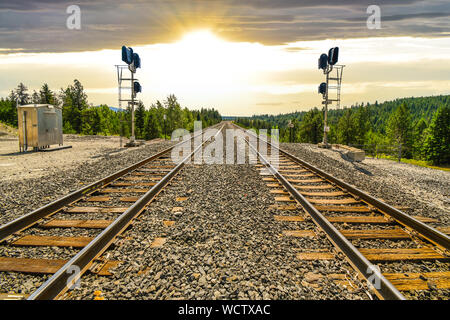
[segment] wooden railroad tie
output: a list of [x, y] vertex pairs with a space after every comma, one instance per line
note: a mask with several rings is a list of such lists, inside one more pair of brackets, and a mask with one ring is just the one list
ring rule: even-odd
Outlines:
[[84, 247], [90, 243], [95, 237], [83, 237], [85, 236], [77, 237], [53, 236], [44, 236], [26, 235], [11, 243], [15, 246], [45, 246], [68, 247], [75, 247], [79, 248]]
[[144, 189], [132, 188], [126, 189], [128, 188], [107, 188], [97, 191], [100, 193], [140, 193], [145, 193], [149, 191], [149, 189]]
[[283, 216], [275, 215], [274, 218], [276, 221], [291, 222], [303, 222], [304, 220], [304, 218], [300, 216]]
[[139, 182], [135, 183], [129, 182], [117, 182], [111, 185], [111, 186], [115, 187], [119, 187], [136, 186], [143, 186], [150, 187], [156, 185], [156, 183], [152, 182]]
[[108, 227], [113, 221], [109, 220], [60, 220], [56, 219], [48, 222], [40, 226], [43, 228], [81, 228], [100, 229], [104, 229]]
[[378, 229], [356, 230], [340, 230], [341, 234], [345, 236], [348, 239], [392, 239], [390, 240], [407, 239], [411, 236], [406, 232], [399, 228], [394, 229]]
[[296, 254], [297, 259], [302, 260], [308, 261], [321, 260], [332, 260], [336, 257], [335, 256], [334, 254], [328, 251], [320, 251], [316, 252], [301, 252]]
[[430, 288], [439, 289], [450, 289], [450, 272], [445, 271], [443, 272], [437, 272], [415, 273], [386, 273], [382, 274], [400, 291], [425, 290], [429, 290]]
[[446, 257], [432, 249], [424, 247], [425, 248], [415, 248], [385, 249], [373, 249], [359, 248], [358, 250], [369, 260], [373, 262], [392, 261], [403, 261], [426, 260], [448, 260], [450, 257]]
[[317, 236], [314, 230], [284, 230], [283, 233], [284, 236], [301, 237], [305, 237], [316, 238]]
[[[23, 273], [46, 274], [53, 274], [55, 273], [68, 262], [68, 260], [54, 259], [38, 259], [20, 258], [0, 257], [0, 271], [7, 272], [19, 272]], [[89, 269], [93, 273], [100, 275], [108, 276], [112, 275], [109, 270], [115, 267], [121, 263], [121, 261], [105, 261], [98, 270]]]
[[131, 196], [129, 197], [122, 197], [121, 196], [120, 201], [125, 202], [136, 202], [141, 198], [136, 196]]
[[320, 179], [286, 179], [291, 183], [305, 183], [303, 184], [310, 183], [318, 183], [325, 182], [324, 180]]
[[71, 213], [122, 213], [124, 212], [129, 208], [127, 207], [78, 207], [71, 207], [64, 211]]
[[92, 202], [107, 202], [111, 200], [111, 198], [107, 196], [92, 196], [94, 197], [90, 197], [85, 201]]

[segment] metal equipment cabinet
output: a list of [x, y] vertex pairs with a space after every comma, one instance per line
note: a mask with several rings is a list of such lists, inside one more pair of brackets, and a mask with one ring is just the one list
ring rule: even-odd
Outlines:
[[47, 104], [33, 104], [31, 105], [26, 105], [18, 106], [18, 120], [19, 142], [19, 147], [21, 152], [27, 150], [30, 146], [35, 150], [44, 149], [54, 144], [63, 145], [62, 120], [62, 109], [59, 107]]

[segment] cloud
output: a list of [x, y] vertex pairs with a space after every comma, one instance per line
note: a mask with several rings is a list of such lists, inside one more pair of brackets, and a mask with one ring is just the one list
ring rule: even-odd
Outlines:
[[[186, 32], [197, 29], [209, 28], [220, 36], [232, 41], [255, 42], [271, 45], [276, 45], [305, 40], [321, 40], [325, 39], [400, 36], [440, 37], [449, 35], [450, 31], [449, 13], [450, 2], [438, 0], [425, 1], [419, 0], [376, 0], [382, 9], [382, 30], [370, 30], [366, 28], [367, 6], [373, 4], [373, 0], [325, 0], [321, 1], [311, 0], [246, 0], [155, 0], [151, 1], [137, 0], [121, 1], [117, 0], [77, 1], [81, 9], [82, 30], [67, 30], [66, 25], [67, 14], [65, 9], [74, 1], [46, 0], [1, 0], [0, 5], [0, 45], [3, 49], [0, 54], [4, 54], [18, 50], [24, 52], [56, 52], [116, 49], [125, 44], [131, 46], [172, 42], [178, 39]], [[291, 48], [287, 51], [296, 51]]]

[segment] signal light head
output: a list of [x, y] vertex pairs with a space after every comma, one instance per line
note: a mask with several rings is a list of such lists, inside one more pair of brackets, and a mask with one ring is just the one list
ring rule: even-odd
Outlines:
[[135, 93], [139, 93], [142, 92], [142, 88], [139, 82], [135, 81], [133, 85], [133, 88]]
[[123, 46], [122, 49], [122, 61], [128, 64], [129, 65], [133, 62], [133, 58], [134, 54], [133, 53], [133, 49], [129, 47]]
[[335, 65], [338, 61], [339, 53], [339, 49], [338, 47], [334, 47], [329, 50], [328, 59], [328, 63], [331, 65]]
[[318, 69], [322, 69], [325, 70], [327, 68], [328, 64], [328, 56], [326, 54], [322, 54], [319, 59], [318, 62]]
[[133, 53], [133, 62], [136, 69], [141, 67], [141, 61], [139, 55], [137, 53]]
[[318, 93], [322, 94], [326, 94], [327, 90], [327, 84], [324, 82], [320, 84], [318, 89]]

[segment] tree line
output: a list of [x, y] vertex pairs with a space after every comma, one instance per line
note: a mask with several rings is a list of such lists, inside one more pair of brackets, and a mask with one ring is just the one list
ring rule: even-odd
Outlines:
[[[63, 133], [90, 135], [121, 135], [129, 137], [131, 133], [131, 108], [128, 107], [122, 111], [110, 108], [106, 105], [94, 106], [88, 102], [88, 97], [80, 81], [74, 80], [73, 84], [61, 89], [59, 93], [52, 91], [47, 84], [42, 85], [39, 91], [35, 91], [30, 95], [26, 86], [22, 83], [12, 90], [8, 98], [0, 98], [0, 121], [17, 128], [17, 113], [16, 102], [21, 105], [30, 104], [49, 104], [62, 106], [63, 126]], [[165, 101], [158, 101], [147, 108], [140, 100], [135, 108], [135, 135], [137, 139], [152, 139], [166, 136], [170, 138], [172, 131], [178, 128], [184, 128], [193, 132], [194, 121], [202, 121], [203, 127], [208, 127], [221, 121], [221, 114], [216, 109], [202, 108], [198, 110], [191, 110], [181, 106], [175, 95], [169, 95]]]
[[[378, 151], [400, 152], [402, 157], [411, 159], [424, 160], [434, 164], [450, 164], [450, 95], [445, 95], [438, 96], [398, 99], [382, 103], [366, 104], [356, 105], [338, 110], [328, 110], [328, 125], [330, 129], [328, 136], [328, 142], [352, 145], [363, 149], [372, 154]], [[262, 115], [245, 118], [237, 118], [236, 122], [247, 128], [262, 129], [279, 128], [281, 142], [301, 142], [318, 144], [323, 138], [323, 111], [315, 108], [309, 111], [277, 115]], [[293, 128], [288, 128], [289, 121], [293, 124]]]

